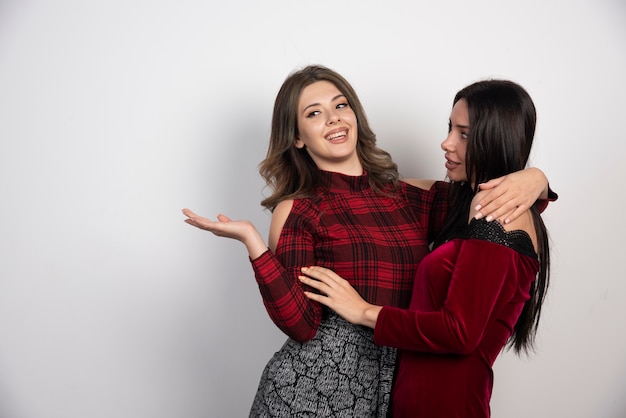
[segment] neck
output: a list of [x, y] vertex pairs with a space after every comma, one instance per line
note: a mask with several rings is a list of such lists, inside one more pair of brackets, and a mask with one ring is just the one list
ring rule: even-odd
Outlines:
[[363, 167], [360, 161], [355, 162], [350, 162], [335, 164], [321, 164], [317, 167], [323, 171], [334, 172], [350, 176], [361, 176], [363, 173]]

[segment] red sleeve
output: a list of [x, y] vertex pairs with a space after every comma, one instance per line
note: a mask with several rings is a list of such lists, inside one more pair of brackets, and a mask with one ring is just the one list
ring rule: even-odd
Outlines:
[[[453, 263], [450, 281], [445, 301], [440, 309], [432, 312], [423, 312], [384, 307], [379, 314], [375, 329], [375, 343], [408, 350], [438, 353], [453, 353], [464, 354], [472, 352], [479, 344], [488, 326], [506, 303], [508, 303], [517, 290], [518, 283], [516, 277], [520, 254], [502, 245], [476, 239], [454, 240], [446, 245], [459, 245], [457, 260], [436, 259], [437, 263]], [[442, 247], [430, 255], [435, 257]]]
[[[303, 286], [298, 278], [301, 266], [315, 265], [314, 250], [314, 241], [312, 235], [313, 227], [313, 219], [317, 219], [317, 215], [312, 213], [310, 208], [303, 208], [296, 200], [283, 228], [275, 254], [268, 250], [262, 255], [251, 262], [264, 304], [271, 319], [286, 335], [295, 340], [301, 342], [308, 341], [314, 336], [321, 321], [322, 309], [320, 304], [309, 299], [303, 294]], [[298, 213], [306, 209], [308, 213]]]
[[449, 191], [450, 183], [441, 181], [437, 181], [431, 188], [431, 191], [434, 191], [435, 195], [432, 204], [430, 212], [428, 234], [428, 241], [432, 243], [442, 230], [443, 228], [449, 204]]
[[539, 213], [543, 213], [548, 206], [549, 203], [552, 202], [556, 201], [558, 198], [558, 194], [556, 193], [548, 186], [548, 198], [546, 199], [539, 199], [535, 202], [534, 206], [538, 211]]
[[431, 244], [443, 229], [445, 218], [449, 204], [449, 182], [435, 181], [429, 190], [425, 190], [421, 188], [405, 183], [407, 199], [413, 211], [415, 216], [420, 224], [428, 226], [427, 233], [427, 242]]

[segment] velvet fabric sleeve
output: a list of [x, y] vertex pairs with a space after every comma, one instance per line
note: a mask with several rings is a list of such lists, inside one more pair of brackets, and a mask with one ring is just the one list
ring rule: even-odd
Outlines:
[[380, 312], [375, 329], [375, 343], [408, 350], [436, 353], [449, 353], [464, 354], [471, 353], [480, 342], [486, 330], [515, 294], [520, 295], [518, 286], [526, 288], [520, 293], [527, 296], [528, 288], [537, 268], [536, 260], [503, 245], [477, 239], [456, 239], [441, 246], [421, 263], [423, 264], [432, 257], [431, 261], [445, 265], [448, 272], [450, 282], [440, 307], [433, 311], [404, 310], [386, 306]]

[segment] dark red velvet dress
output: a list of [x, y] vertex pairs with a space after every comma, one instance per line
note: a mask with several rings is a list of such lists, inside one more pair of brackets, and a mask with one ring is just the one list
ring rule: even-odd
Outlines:
[[506, 232], [498, 222], [472, 221], [463, 237], [443, 244], [422, 260], [417, 273], [410, 310], [385, 306], [380, 313], [375, 330], [375, 343], [399, 348], [399, 367], [392, 397], [393, 417], [454, 418], [489, 417], [493, 378], [492, 365], [509, 338], [525, 302], [529, 297], [529, 288], [538, 271], [539, 265], [529, 235], [522, 231]]

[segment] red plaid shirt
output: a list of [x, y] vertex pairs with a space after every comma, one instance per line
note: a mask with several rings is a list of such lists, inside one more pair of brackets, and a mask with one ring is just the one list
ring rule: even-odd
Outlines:
[[322, 319], [322, 305], [308, 299], [303, 292], [303, 286], [298, 279], [301, 267], [316, 265], [329, 268], [350, 282], [363, 298], [373, 304], [406, 308], [409, 304], [414, 278], [420, 261], [429, 252], [428, 244], [442, 227], [447, 205], [448, 182], [437, 182], [428, 192], [401, 182], [396, 190], [388, 190], [395, 195], [388, 197], [376, 194], [369, 185], [367, 175], [353, 177], [335, 173], [323, 172], [326, 184], [311, 198], [296, 200], [283, 228], [274, 254], [269, 250], [251, 262], [265, 306], [274, 323], [291, 338], [304, 342], [313, 337]]

